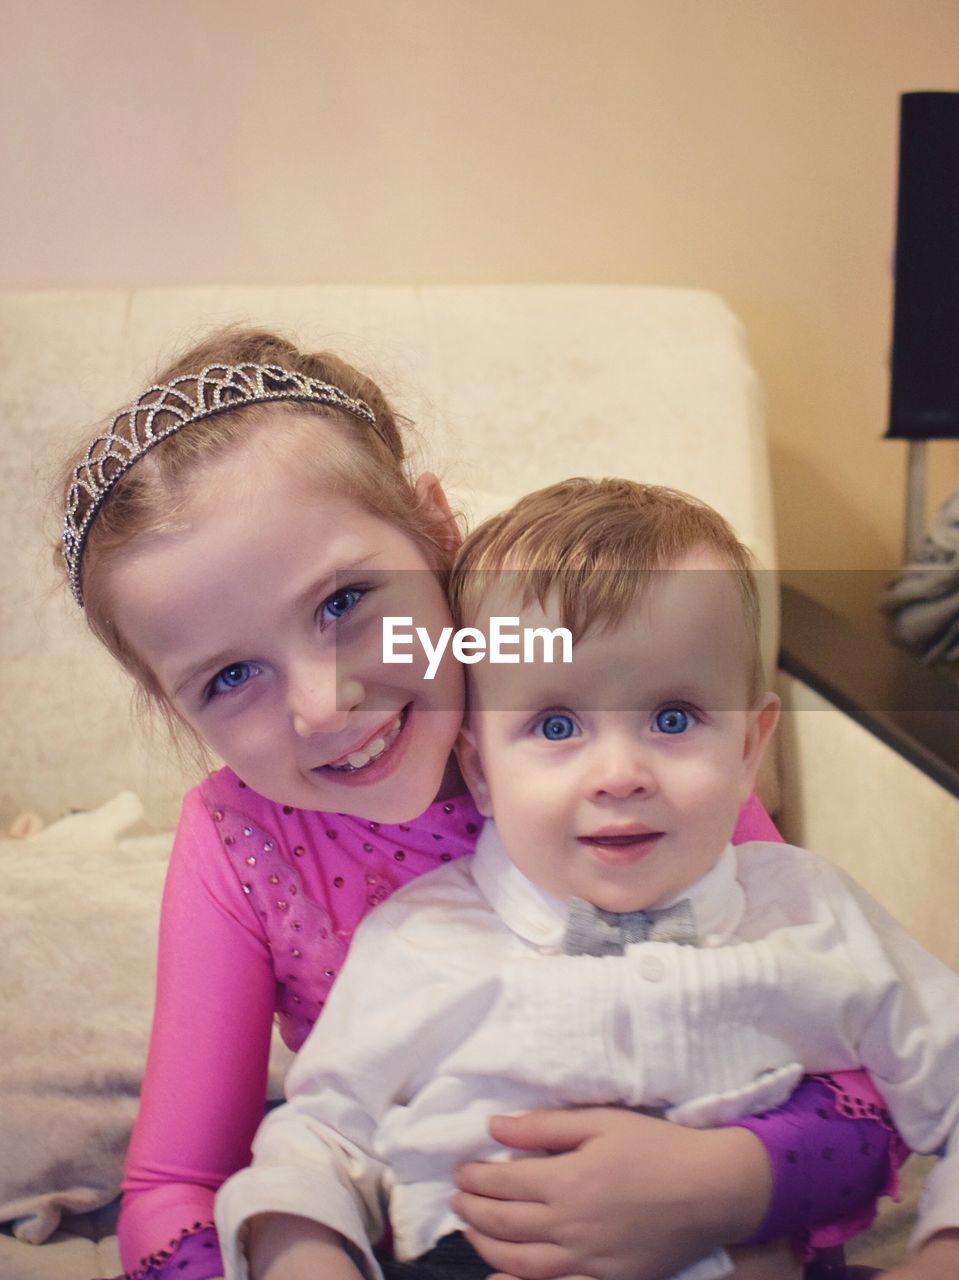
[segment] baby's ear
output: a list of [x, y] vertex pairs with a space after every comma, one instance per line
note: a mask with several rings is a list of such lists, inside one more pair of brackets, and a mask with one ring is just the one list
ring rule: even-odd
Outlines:
[[464, 779], [481, 814], [486, 817], [492, 817], [491, 799], [481, 756], [475, 734], [471, 729], [464, 727], [460, 732], [454, 747]]
[[740, 799], [744, 803], [754, 791], [761, 763], [779, 720], [781, 703], [779, 697], [770, 690], [761, 695], [754, 707], [748, 713], [742, 765]]
[[438, 477], [433, 472], [423, 472], [416, 481], [414, 488], [418, 503], [428, 514], [435, 538], [451, 552], [456, 552], [463, 540], [462, 532]]

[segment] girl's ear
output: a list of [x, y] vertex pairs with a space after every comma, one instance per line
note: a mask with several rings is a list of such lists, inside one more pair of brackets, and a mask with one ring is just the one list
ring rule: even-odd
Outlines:
[[438, 477], [432, 472], [423, 472], [416, 481], [414, 488], [418, 504], [426, 511], [433, 527], [433, 531], [438, 541], [450, 551], [455, 553], [462, 541], [462, 533]]
[[484, 817], [492, 817], [492, 811], [490, 794], [480, 753], [474, 732], [470, 729], [463, 727], [460, 732], [454, 747], [463, 777], [472, 795], [477, 808]]
[[743, 755], [740, 791], [740, 800], [744, 804], [754, 790], [761, 763], [779, 720], [781, 703], [777, 695], [767, 690], [760, 698], [757, 703], [748, 713]]

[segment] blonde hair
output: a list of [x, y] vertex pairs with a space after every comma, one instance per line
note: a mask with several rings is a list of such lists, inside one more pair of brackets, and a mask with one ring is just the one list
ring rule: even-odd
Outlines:
[[753, 559], [725, 519], [705, 503], [677, 490], [620, 479], [573, 478], [549, 486], [520, 499], [511, 509], [486, 521], [468, 536], [456, 557], [450, 579], [450, 603], [457, 625], [468, 625], [490, 585], [490, 577], [509, 571], [521, 571], [515, 584], [523, 608], [536, 601], [544, 609], [551, 594], [558, 605], [561, 622], [577, 639], [592, 628], [615, 626], [648, 586], [655, 572], [673, 567], [687, 555], [702, 548], [714, 552], [735, 576], [740, 595], [748, 647], [747, 673], [751, 698], [763, 689], [759, 599]]
[[[375, 381], [332, 353], [306, 353], [280, 335], [265, 330], [233, 326], [210, 334], [158, 374], [154, 382], [166, 385], [175, 379], [195, 377], [209, 365], [272, 364], [334, 385], [353, 399], [365, 401], [375, 416], [376, 427], [332, 407], [304, 401], [246, 404], [191, 424], [146, 452], [112, 488], [89, 528], [83, 552], [82, 572], [84, 607], [88, 627], [136, 681], [148, 701], [159, 705], [174, 731], [178, 720], [152, 673], [120, 633], [110, 608], [109, 567], [136, 539], [182, 527], [197, 487], [209, 468], [251, 446], [281, 449], [302, 445], [296, 429], [307, 418], [323, 418], [333, 431], [320, 438], [316, 448], [298, 448], [297, 477], [305, 486], [344, 493], [412, 538], [423, 550], [444, 583], [452, 553], [439, 535], [432, 514], [418, 499], [403, 437], [410, 424], [396, 413]], [[59, 493], [66, 493], [87, 445], [85, 440], [65, 465]], [[278, 417], [287, 417], [291, 431], [275, 431]], [[66, 576], [61, 546], [54, 554]], [[275, 435], [257, 429], [270, 422]]]

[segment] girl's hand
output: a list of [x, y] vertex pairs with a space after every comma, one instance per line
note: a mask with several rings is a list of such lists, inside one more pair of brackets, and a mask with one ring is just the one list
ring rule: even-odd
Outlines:
[[959, 1229], [940, 1232], [931, 1237], [919, 1251], [906, 1261], [883, 1273], [885, 1280], [959, 1280]]
[[725, 1244], [751, 1236], [766, 1214], [772, 1190], [772, 1173], [762, 1143], [746, 1129], [694, 1130], [616, 1107], [574, 1110], [536, 1110], [523, 1115], [492, 1118], [489, 1131], [501, 1144], [535, 1154], [509, 1161], [466, 1164], [458, 1172], [453, 1208], [467, 1224], [467, 1236], [486, 1261], [501, 1273], [522, 1280], [553, 1280], [558, 1277], [588, 1276], [596, 1280], [661, 1280]]

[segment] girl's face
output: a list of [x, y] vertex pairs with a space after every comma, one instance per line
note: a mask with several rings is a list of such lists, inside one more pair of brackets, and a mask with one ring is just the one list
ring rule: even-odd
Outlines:
[[[247, 785], [275, 802], [399, 823], [420, 814], [443, 790], [453, 744], [463, 716], [463, 680], [459, 663], [447, 658], [432, 681], [423, 680], [427, 661], [414, 647], [411, 664], [383, 664], [382, 618], [399, 615], [435, 634], [450, 621], [446, 600], [424, 551], [406, 534], [340, 493], [308, 491], [291, 476], [289, 462], [274, 457], [258, 460], [254, 484], [250, 483], [250, 458], [242, 456], [217, 465], [202, 493], [191, 503], [187, 528], [141, 539], [108, 570], [107, 584], [119, 630], [154, 674], [173, 708]], [[424, 476], [417, 483], [417, 495], [435, 509], [437, 526], [452, 541], [458, 536], [436, 477]]]

